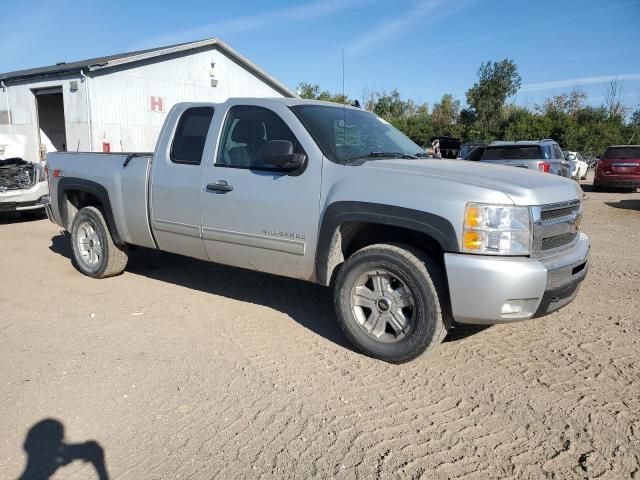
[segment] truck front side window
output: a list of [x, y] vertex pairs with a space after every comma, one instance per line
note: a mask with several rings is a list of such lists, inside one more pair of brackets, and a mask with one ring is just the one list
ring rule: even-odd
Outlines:
[[294, 153], [304, 153], [300, 144], [289, 128], [281, 118], [271, 110], [262, 107], [250, 106], [235, 106], [230, 109], [224, 126], [216, 165], [237, 168], [260, 169], [266, 166], [260, 164], [260, 155], [261, 149], [268, 141], [277, 140], [285, 140], [291, 142], [294, 146]]

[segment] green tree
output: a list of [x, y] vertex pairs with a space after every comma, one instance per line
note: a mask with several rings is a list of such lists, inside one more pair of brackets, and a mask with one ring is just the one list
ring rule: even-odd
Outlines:
[[521, 79], [517, 67], [513, 60], [505, 59], [498, 62], [490, 62], [482, 63], [478, 71], [478, 80], [466, 93], [466, 97], [469, 108], [468, 117], [473, 119], [473, 123], [477, 123], [477, 130], [480, 136], [479, 140], [487, 141], [498, 137], [502, 114], [502, 110], [508, 97], [512, 96], [520, 89]]
[[[525, 140], [553, 138], [565, 149], [578, 151], [587, 155], [601, 154], [607, 146], [614, 144], [640, 143], [640, 108], [628, 116], [629, 110], [622, 100], [622, 84], [614, 80], [607, 86], [605, 100], [601, 106], [586, 106], [587, 96], [583, 90], [575, 88], [569, 92], [552, 96], [532, 109], [507, 103], [507, 99], [518, 91], [521, 80], [516, 66], [510, 59], [494, 63], [483, 63], [478, 72], [478, 81], [466, 92], [468, 108], [460, 110], [460, 103], [450, 94], [443, 95], [440, 101], [434, 105], [430, 115], [427, 103], [419, 104], [411, 99], [405, 99], [397, 89], [391, 91], [366, 89], [362, 96], [362, 105], [391, 123], [420, 145], [427, 146], [433, 136], [449, 135], [460, 137], [462, 141]], [[350, 103], [348, 98], [321, 89], [319, 85], [303, 82], [297, 87], [302, 98], [309, 98]]]
[[319, 84], [313, 84], [306, 82], [302, 82], [298, 84], [297, 91], [300, 98], [327, 101], [342, 104], [350, 104], [351, 102], [348, 96], [338, 93], [331, 94], [330, 92], [325, 90], [321, 91]]
[[454, 99], [453, 95], [449, 94], [444, 94], [442, 97], [440, 102], [434, 104], [431, 117], [435, 128], [445, 134], [453, 129], [457, 123], [460, 112], [460, 101]]
[[629, 139], [627, 143], [630, 144], [640, 144], [640, 108], [635, 110], [631, 116], [631, 120], [628, 127], [628, 131], [627, 135]]

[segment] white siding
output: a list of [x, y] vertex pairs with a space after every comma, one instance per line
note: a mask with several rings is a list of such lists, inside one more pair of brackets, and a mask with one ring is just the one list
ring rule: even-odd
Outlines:
[[[27, 160], [35, 161], [39, 160], [39, 146], [40, 138], [37, 126], [37, 115], [35, 90], [43, 88], [56, 87], [62, 87], [66, 128], [67, 145], [69, 150], [89, 150], [89, 131], [87, 123], [85, 85], [79, 77], [17, 84], [8, 84], [5, 92], [0, 91], [0, 109], [4, 110], [6, 106], [6, 99], [8, 95], [11, 117], [11, 125], [0, 123], [0, 133], [10, 133], [27, 136], [26, 151]], [[70, 92], [70, 83], [73, 79], [77, 82], [78, 88], [76, 92]]]
[[[27, 135], [27, 159], [37, 160], [39, 156], [39, 135], [37, 129], [37, 113], [34, 89], [62, 86], [66, 125], [67, 149], [74, 151], [101, 151], [103, 142], [109, 143], [112, 151], [153, 151], [162, 124], [170, 108], [177, 102], [186, 101], [222, 102], [231, 97], [282, 97], [279, 92], [214, 46], [207, 50], [187, 51], [171, 56], [153, 58], [142, 62], [92, 72], [86, 82], [79, 76], [68, 76], [54, 80], [26, 82], [21, 84], [9, 84], [6, 92], [0, 91], [0, 110], [6, 110], [6, 94], [9, 98], [12, 126], [0, 122], [0, 132]], [[163, 112], [151, 111], [151, 96], [163, 98]], [[74, 92], [70, 91], [70, 81], [76, 81], [78, 89]], [[219, 82], [215, 88], [211, 86], [212, 78]]]
[[[192, 101], [222, 102], [231, 97], [282, 97], [280, 93], [218, 50], [213, 49], [197, 53], [184, 52], [181, 56], [133, 67], [122, 66], [103, 74], [96, 72], [89, 82], [94, 149], [100, 150], [103, 142], [109, 143], [112, 151], [152, 151], [164, 120], [170, 108], [177, 102]], [[163, 98], [163, 112], [151, 111], [151, 96]], [[211, 86], [211, 79], [219, 80], [216, 87]]]

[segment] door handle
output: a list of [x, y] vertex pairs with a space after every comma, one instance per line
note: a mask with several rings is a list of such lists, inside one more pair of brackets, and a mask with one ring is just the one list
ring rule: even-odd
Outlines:
[[214, 183], [208, 184], [207, 183], [206, 190], [209, 192], [221, 194], [231, 192], [234, 188], [226, 182], [228, 181], [220, 180]]

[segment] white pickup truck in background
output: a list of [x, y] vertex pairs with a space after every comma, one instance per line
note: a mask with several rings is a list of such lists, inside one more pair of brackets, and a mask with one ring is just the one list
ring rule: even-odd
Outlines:
[[48, 199], [48, 186], [43, 165], [25, 160], [25, 148], [26, 138], [21, 135], [0, 134], [0, 213], [17, 211], [28, 214], [43, 212], [44, 205]]
[[425, 151], [392, 126], [371, 113], [355, 108], [308, 100], [239, 98], [220, 103], [184, 103], [174, 106], [167, 117], [153, 154], [50, 153], [47, 157], [51, 195], [48, 217], [69, 232], [76, 267], [89, 277], [102, 278], [119, 274], [126, 268], [129, 245], [167, 251], [214, 262], [310, 281], [333, 287], [336, 315], [347, 337], [364, 353], [390, 362], [406, 362], [438, 344], [455, 322], [488, 324], [526, 320], [553, 312], [572, 301], [588, 271], [589, 239], [580, 231], [582, 191], [576, 181], [531, 170], [473, 162], [425, 158]]

